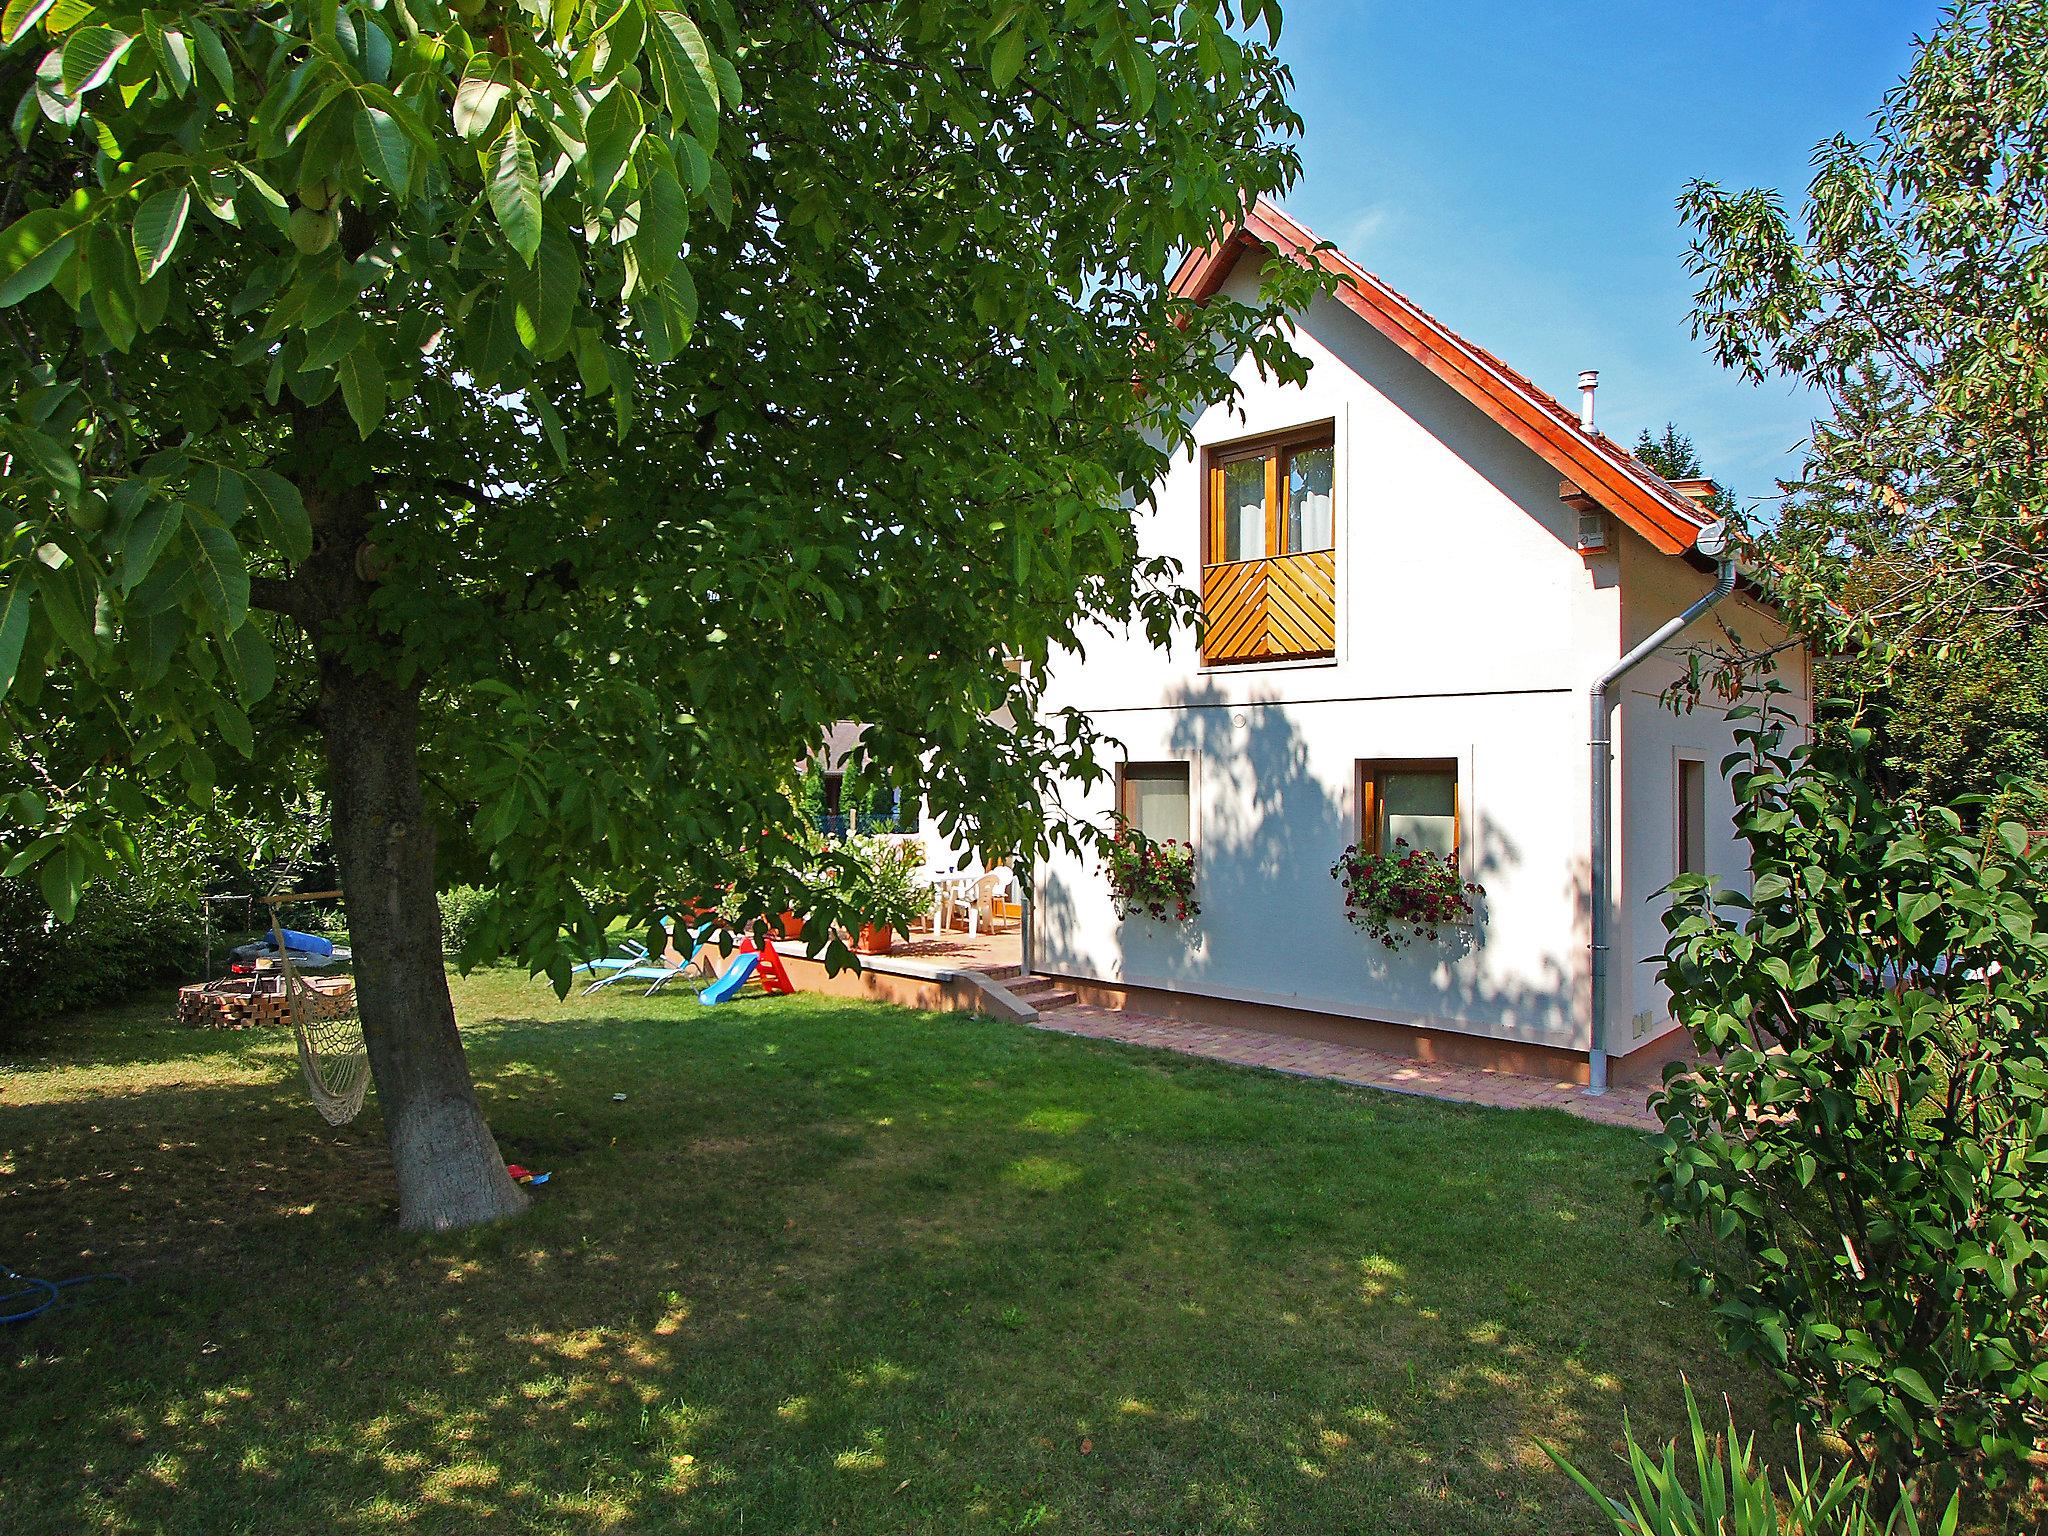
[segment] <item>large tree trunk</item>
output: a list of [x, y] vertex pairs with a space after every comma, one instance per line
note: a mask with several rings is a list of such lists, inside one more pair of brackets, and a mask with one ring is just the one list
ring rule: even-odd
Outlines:
[[321, 705], [333, 833], [347, 906], [362, 1027], [398, 1183], [401, 1227], [414, 1230], [458, 1228], [512, 1216], [527, 1207], [527, 1196], [512, 1180], [475, 1096], [446, 981], [436, 889], [434, 834], [425, 817], [417, 754], [418, 698], [415, 692], [353, 670], [336, 657], [321, 656]]
[[511, 1178], [475, 1095], [448, 988], [436, 891], [435, 838], [425, 812], [418, 757], [419, 689], [362, 669], [359, 659], [377, 651], [368, 605], [375, 586], [373, 531], [378, 489], [369, 478], [336, 484], [330, 467], [355, 437], [337, 403], [294, 412], [298, 454], [307, 468], [299, 481], [314, 535], [312, 553], [288, 581], [259, 583], [255, 601], [296, 618], [310, 636], [318, 663], [331, 830], [348, 907], [359, 1014], [398, 1185], [401, 1227], [416, 1230], [460, 1228], [508, 1217], [526, 1209], [528, 1197]]

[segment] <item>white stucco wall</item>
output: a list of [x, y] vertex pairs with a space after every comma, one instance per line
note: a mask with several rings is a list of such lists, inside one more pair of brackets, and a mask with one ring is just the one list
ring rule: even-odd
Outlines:
[[[1733, 834], [1733, 795], [1719, 768], [1737, 744], [1725, 703], [1710, 701], [1681, 714], [1665, 698], [1686, 675], [1689, 657], [1698, 649], [1764, 650], [1784, 641], [1786, 628], [1742, 587], [1685, 634], [1626, 675], [1617, 703], [1616, 894], [1613, 957], [1614, 1017], [1609, 1050], [1619, 1056], [1654, 1042], [1673, 1028], [1668, 999], [1655, 980], [1666, 935], [1661, 918], [1667, 904], [1658, 894], [1677, 873], [1679, 852], [1677, 765], [1682, 757], [1705, 763], [1707, 874], [1733, 889], [1748, 889], [1746, 852]], [[1713, 579], [1684, 562], [1660, 555], [1639, 539], [1625, 535], [1622, 547], [1624, 643], [1631, 647], [1707, 592]], [[1811, 719], [1810, 659], [1802, 646], [1780, 656], [1775, 679], [1787, 690], [1781, 702], [1803, 721]]]
[[[1591, 1043], [1587, 967], [1588, 833], [1587, 686], [1621, 651], [1624, 577], [1645, 587], [1628, 616], [1644, 633], [1703, 589], [1706, 578], [1621, 532], [1613, 551], [1587, 558], [1575, 548], [1576, 516], [1558, 500], [1558, 473], [1342, 306], [1320, 300], [1296, 338], [1312, 369], [1305, 387], [1281, 389], [1240, 365], [1241, 409], [1211, 408], [1195, 422], [1196, 451], [1175, 460], [1139, 530], [1142, 553], [1175, 557], [1192, 586], [1201, 568], [1202, 448], [1328, 420], [1335, 431], [1338, 640], [1335, 660], [1204, 669], [1191, 634], [1156, 652], [1139, 633], [1099, 630], [1051, 669], [1047, 704], [1083, 709], [1137, 761], [1190, 760], [1200, 917], [1186, 926], [1116, 918], [1097, 862], [1061, 853], [1038, 868], [1035, 960], [1043, 971], [1583, 1050]], [[1345, 924], [1331, 863], [1358, 834], [1355, 764], [1377, 757], [1458, 759], [1465, 872], [1488, 889], [1478, 920], [1453, 943], [1387, 952]], [[1617, 803], [1631, 828], [1622, 852], [1626, 911], [1670, 876], [1669, 809], [1642, 810], [1625, 764]], [[1628, 691], [1617, 731], [1645, 761], [1705, 723], [1646, 720]], [[1114, 786], [1052, 788], [1064, 809], [1105, 823], [1114, 808]], [[1619, 932], [1616, 954], [1634, 957], [1645, 933]], [[1632, 1000], [1635, 978], [1616, 968]]]

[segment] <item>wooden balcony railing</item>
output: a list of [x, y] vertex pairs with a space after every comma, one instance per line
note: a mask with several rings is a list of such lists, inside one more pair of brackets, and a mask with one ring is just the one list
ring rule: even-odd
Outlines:
[[1335, 654], [1335, 552], [1328, 549], [1209, 565], [1203, 569], [1204, 663], [1213, 665], [1265, 660], [1305, 659]]

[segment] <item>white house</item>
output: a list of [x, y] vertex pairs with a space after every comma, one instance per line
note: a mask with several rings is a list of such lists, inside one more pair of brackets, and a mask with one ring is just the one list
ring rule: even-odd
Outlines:
[[[1100, 820], [1118, 811], [1150, 835], [1188, 837], [1197, 850], [1200, 915], [1185, 924], [1115, 916], [1100, 862], [1061, 853], [1036, 868], [1030, 965], [1095, 1001], [1193, 1019], [1218, 1019], [1585, 1081], [1669, 1055], [1670, 1012], [1653, 976], [1663, 936], [1654, 894], [1683, 867], [1746, 880], [1719, 765], [1733, 734], [1718, 709], [1676, 715], [1659, 701], [1691, 647], [1730, 629], [1750, 644], [1783, 638], [1775, 617], [1744, 584], [1612, 683], [1613, 774], [1605, 1026], [1595, 1031], [1592, 689], [1637, 645], [1717, 588], [1708, 483], [1670, 484], [1592, 426], [1555, 400], [1262, 202], [1232, 240], [1185, 261], [1175, 287], [1196, 299], [1254, 288], [1264, 246], [1334, 270], [1341, 290], [1302, 316], [1295, 343], [1312, 365], [1304, 387], [1280, 387], [1241, 363], [1239, 405], [1205, 412], [1139, 526], [1142, 553], [1174, 556], [1203, 593], [1205, 632], [1159, 652], [1140, 634], [1101, 630], [1051, 668], [1046, 705], [1082, 709], [1126, 750], [1113, 785], [1051, 787], [1064, 810]], [[1391, 953], [1348, 925], [1331, 867], [1344, 848], [1397, 837], [1450, 852], [1486, 892], [1471, 925]], [[1801, 709], [1811, 694], [1804, 650], [1791, 650], [1782, 679]]]

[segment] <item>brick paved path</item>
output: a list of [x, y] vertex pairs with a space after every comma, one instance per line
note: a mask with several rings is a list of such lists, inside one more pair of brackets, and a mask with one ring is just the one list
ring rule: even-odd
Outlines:
[[1552, 1108], [1598, 1123], [1648, 1131], [1659, 1128], [1646, 1106], [1647, 1090], [1643, 1086], [1617, 1087], [1602, 1097], [1592, 1097], [1576, 1084], [1408, 1059], [1345, 1044], [1285, 1036], [1254, 1029], [1171, 1020], [1138, 1012], [1076, 1004], [1041, 1012], [1036, 1028], [1170, 1051], [1241, 1065], [1496, 1108]]

